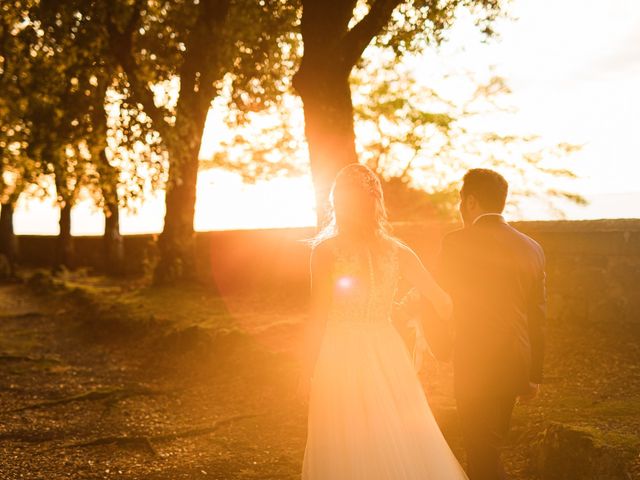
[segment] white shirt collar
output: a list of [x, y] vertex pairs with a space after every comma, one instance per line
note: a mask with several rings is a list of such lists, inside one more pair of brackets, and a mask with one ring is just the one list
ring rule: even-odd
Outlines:
[[479, 215], [473, 222], [472, 224], [476, 224], [476, 223], [480, 218], [488, 216], [496, 216], [501, 217], [504, 221], [504, 218], [502, 214], [498, 213], [486, 213]]

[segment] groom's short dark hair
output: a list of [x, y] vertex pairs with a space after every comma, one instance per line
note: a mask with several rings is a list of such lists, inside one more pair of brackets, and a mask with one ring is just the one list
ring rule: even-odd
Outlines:
[[504, 210], [508, 189], [508, 184], [504, 177], [497, 172], [489, 169], [477, 168], [468, 171], [463, 178], [462, 195], [472, 194], [478, 201], [482, 208], [490, 212], [500, 213]]

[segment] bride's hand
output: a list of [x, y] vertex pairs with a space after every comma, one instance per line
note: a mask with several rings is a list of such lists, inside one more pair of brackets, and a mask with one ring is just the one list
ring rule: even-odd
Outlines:
[[432, 275], [424, 266], [414, 251], [405, 245], [400, 244], [399, 257], [401, 274], [405, 278], [414, 286], [421, 295], [431, 303], [439, 317], [448, 322], [452, 313], [452, 301], [449, 295], [441, 288]]

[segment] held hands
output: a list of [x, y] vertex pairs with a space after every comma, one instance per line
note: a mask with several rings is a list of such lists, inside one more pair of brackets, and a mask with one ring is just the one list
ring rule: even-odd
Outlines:
[[540, 389], [540, 385], [535, 383], [530, 382], [528, 390], [524, 393], [518, 396], [517, 400], [517, 404], [528, 404], [532, 402], [536, 398], [539, 393]]
[[392, 315], [392, 320], [398, 324], [407, 322], [412, 317], [419, 315], [420, 311], [420, 295], [416, 288], [411, 288], [400, 300], [393, 302]]

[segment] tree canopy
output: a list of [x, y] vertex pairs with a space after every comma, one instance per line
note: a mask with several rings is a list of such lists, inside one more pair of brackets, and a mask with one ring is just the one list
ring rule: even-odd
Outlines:
[[[105, 237], [119, 237], [118, 210], [135, 206], [147, 193], [164, 187], [166, 210], [155, 280], [163, 283], [195, 276], [193, 227], [198, 169], [216, 167], [235, 170], [249, 180], [312, 172], [320, 218], [329, 188], [337, 170], [347, 163], [362, 161], [374, 168], [384, 181], [392, 213], [397, 219], [451, 213], [456, 183], [462, 170], [478, 162], [504, 170], [517, 180], [515, 195], [543, 194], [579, 202], [585, 200], [548, 180], [573, 176], [557, 159], [569, 157], [579, 147], [568, 144], [546, 144], [532, 133], [477, 128], [487, 116], [509, 113], [509, 87], [499, 75], [467, 79], [472, 88], [467, 98], [448, 98], [432, 85], [419, 81], [403, 62], [441, 44], [463, 12], [488, 39], [497, 18], [505, 12], [503, 0], [342, 0], [330, 3], [323, 0], [69, 0], [18, 0], [3, 3], [0, 27], [0, 199], [8, 215], [21, 192], [43, 196], [54, 192], [62, 212], [59, 231], [70, 239], [70, 209], [81, 195], [88, 195], [106, 216]], [[211, 108], [226, 112], [226, 130], [233, 131], [210, 160], [199, 161], [203, 131]]]

